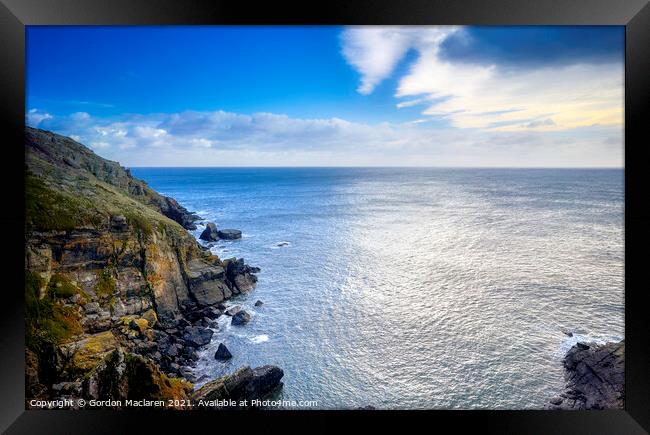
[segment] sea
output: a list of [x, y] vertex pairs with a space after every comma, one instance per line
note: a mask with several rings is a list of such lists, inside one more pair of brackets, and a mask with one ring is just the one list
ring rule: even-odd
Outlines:
[[[256, 290], [227, 301], [229, 306], [239, 305], [253, 315], [249, 325], [232, 327], [227, 316], [220, 317], [218, 329], [193, 370], [198, 385], [247, 365], [255, 367], [273, 363], [284, 370], [284, 387], [276, 398], [297, 408], [344, 409], [372, 406], [377, 409], [537, 409], [564, 389], [563, 355], [578, 341], [604, 342], [624, 339], [624, 169], [337, 168], [132, 168], [133, 175], [146, 181], [155, 191], [170, 196], [205, 220], [193, 234], [198, 238], [206, 222], [243, 231], [241, 240], [219, 241], [210, 249], [221, 258], [243, 257], [248, 264], [262, 268]], [[215, 349], [223, 341], [234, 357], [225, 363], [214, 359]]]

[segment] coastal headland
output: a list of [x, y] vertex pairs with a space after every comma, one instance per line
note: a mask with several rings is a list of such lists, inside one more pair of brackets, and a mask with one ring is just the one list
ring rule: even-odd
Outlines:
[[[195, 229], [200, 217], [181, 206], [176, 200], [159, 194], [116, 162], [105, 160], [72, 139], [39, 129], [27, 128], [25, 134], [25, 313], [26, 339], [26, 407], [42, 407], [41, 403], [85, 403], [91, 400], [109, 407], [122, 407], [126, 400], [170, 401], [172, 407], [186, 408], [186, 402], [196, 397], [209, 397], [214, 400], [260, 399], [281, 388], [282, 369], [271, 366], [255, 368], [243, 367], [233, 374], [212, 381], [195, 391], [190, 368], [198, 358], [198, 350], [209, 342], [218, 326], [216, 321], [225, 311], [224, 300], [254, 289], [260, 269], [250, 266], [241, 258], [221, 259], [199, 244], [187, 230]], [[219, 237], [238, 237], [237, 230], [223, 230]]]

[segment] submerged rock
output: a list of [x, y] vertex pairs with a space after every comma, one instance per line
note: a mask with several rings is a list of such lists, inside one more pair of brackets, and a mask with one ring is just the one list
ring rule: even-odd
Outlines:
[[264, 304], [261, 300], [257, 300], [254, 305], [254, 306], [259, 307], [263, 305]]
[[231, 324], [236, 326], [240, 326], [245, 324], [249, 322], [251, 317], [249, 313], [243, 310], [242, 310], [238, 312], [232, 317]]
[[201, 240], [210, 241], [215, 241], [219, 240], [219, 232], [215, 223], [210, 222], [206, 224], [206, 227], [199, 237]]
[[238, 401], [245, 400], [261, 399], [279, 390], [283, 385], [281, 381], [284, 373], [278, 366], [266, 365], [252, 369], [248, 366], [244, 366], [231, 375], [227, 375], [207, 383], [195, 392], [192, 397], [195, 401], [198, 400], [208, 401], [230, 399]]
[[609, 343], [601, 345], [578, 343], [569, 350], [564, 359], [566, 387], [564, 392], [550, 400], [547, 408], [554, 409], [623, 409], [625, 397], [624, 373], [625, 357], [625, 345], [623, 341], [617, 343]]
[[222, 343], [220, 343], [216, 352], [214, 356], [215, 359], [220, 360], [226, 360], [232, 358], [232, 355], [228, 348]]

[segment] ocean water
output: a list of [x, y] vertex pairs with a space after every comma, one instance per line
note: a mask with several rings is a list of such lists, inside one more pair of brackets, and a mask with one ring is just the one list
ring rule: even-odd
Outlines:
[[[133, 174], [220, 227], [242, 229], [242, 240], [218, 242], [211, 250], [222, 258], [237, 256], [262, 269], [257, 288], [248, 295], [231, 300], [228, 305], [240, 305], [252, 313], [252, 321], [244, 327], [231, 326], [226, 316], [193, 372], [203, 381], [233, 371], [242, 365], [278, 364], [285, 371], [282, 399], [317, 402], [315, 408], [352, 408], [362, 406], [396, 409], [409, 408], [508, 409], [540, 408], [564, 387], [562, 356], [578, 340], [606, 341], [624, 338], [624, 211], [623, 170], [552, 169], [260, 168], [133, 168]], [[224, 342], [235, 356], [225, 364], [212, 358], [219, 342]], [[263, 307], [252, 306], [260, 298]], [[570, 339], [562, 330], [574, 332]]]

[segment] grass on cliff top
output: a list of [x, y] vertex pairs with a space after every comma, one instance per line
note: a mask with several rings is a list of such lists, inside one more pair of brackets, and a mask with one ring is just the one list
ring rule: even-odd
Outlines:
[[28, 230], [46, 231], [55, 230], [68, 230], [89, 225], [96, 226], [101, 224], [101, 217], [94, 209], [92, 202], [85, 198], [67, 193], [61, 189], [55, 190], [50, 187], [38, 177], [28, 174], [25, 178], [25, 223]]
[[194, 239], [181, 225], [150, 207], [132, 198], [118, 188], [107, 183], [86, 177], [79, 177], [75, 179], [59, 180], [56, 186], [40, 177], [27, 172], [25, 179], [26, 202], [25, 209], [27, 230], [44, 231], [60, 230], [67, 231], [77, 228], [90, 227], [100, 229], [107, 229], [110, 223], [110, 216], [124, 215], [129, 225], [140, 234], [145, 242], [150, 239], [155, 230], [171, 239], [174, 244], [178, 245]]

